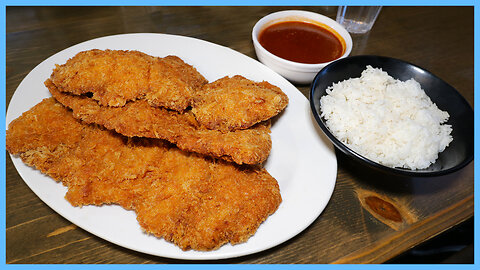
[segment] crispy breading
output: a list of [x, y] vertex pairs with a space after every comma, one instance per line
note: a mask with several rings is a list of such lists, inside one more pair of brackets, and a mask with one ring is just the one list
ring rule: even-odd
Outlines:
[[6, 148], [11, 153], [20, 156], [25, 163], [38, 169], [68, 187], [66, 198], [73, 206], [112, 204], [118, 204], [127, 209], [135, 210], [139, 224], [145, 231], [174, 243], [184, 250], [213, 250], [226, 243], [237, 244], [247, 240], [267, 217], [276, 211], [281, 201], [278, 183], [265, 169], [257, 166], [241, 166], [191, 153], [185, 152], [160, 139], [128, 138], [95, 125], [88, 125], [74, 118], [71, 112], [51, 98], [44, 100], [10, 124], [6, 133]]
[[265, 81], [261, 82], [255, 82], [239, 75], [231, 77], [224, 77], [213, 82], [205, 85], [196, 93], [192, 107], [192, 111], [199, 122], [200, 123], [210, 129], [215, 129], [225, 131], [248, 128], [259, 122], [267, 120], [280, 113], [288, 105], [288, 97], [280, 88]]
[[61, 91], [76, 94], [92, 93], [92, 98], [98, 101], [105, 106], [123, 106], [128, 101], [139, 99], [145, 99], [153, 106], [162, 106], [173, 110], [182, 111], [191, 105], [193, 97], [197, 89], [208, 82], [195, 68], [176, 56], [154, 57], [138, 51], [112, 50], [94, 50], [82, 51], [71, 58], [64, 64], [56, 66], [51, 75], [51, 80]]
[[224, 132], [208, 129], [200, 125], [190, 111], [181, 113], [161, 108], [153, 107], [143, 100], [128, 102], [122, 107], [115, 107], [101, 106], [94, 100], [85, 96], [72, 95], [60, 92], [51, 81], [47, 80], [45, 84], [52, 94], [59, 102], [73, 110], [74, 117], [78, 118], [86, 122], [99, 124], [126, 136], [132, 137], [134, 136], [165, 139], [177, 145], [180, 149], [220, 158], [240, 164], [258, 164], [264, 162], [268, 157], [272, 146], [269, 121], [260, 123], [248, 129], [229, 132]]

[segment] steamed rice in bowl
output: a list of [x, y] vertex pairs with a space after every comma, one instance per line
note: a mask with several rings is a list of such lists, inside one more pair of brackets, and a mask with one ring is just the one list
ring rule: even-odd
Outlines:
[[427, 168], [438, 158], [438, 154], [446, 148], [452, 140], [451, 134], [452, 130], [451, 125], [445, 124], [449, 117], [448, 113], [439, 109], [425, 93], [418, 82], [413, 79], [405, 81], [396, 80], [380, 69], [367, 66], [359, 78], [351, 78], [334, 84], [327, 88], [327, 94], [320, 99], [321, 116], [325, 119], [325, 124], [335, 137], [355, 152], [371, 160], [386, 166], [404, 168], [415, 170]]

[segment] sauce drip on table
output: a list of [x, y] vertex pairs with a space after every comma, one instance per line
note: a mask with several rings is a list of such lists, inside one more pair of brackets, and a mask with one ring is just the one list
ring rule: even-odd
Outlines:
[[328, 62], [338, 58], [344, 53], [344, 47], [338, 37], [326, 28], [310, 23], [298, 21], [288, 21], [274, 24], [268, 27], [261, 32], [259, 36], [259, 41], [262, 46], [271, 53], [284, 59], [300, 63], [315, 64]]

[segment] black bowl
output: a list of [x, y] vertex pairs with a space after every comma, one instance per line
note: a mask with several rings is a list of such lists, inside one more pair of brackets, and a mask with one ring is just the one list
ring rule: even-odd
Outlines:
[[[461, 169], [473, 160], [474, 152], [474, 114], [470, 105], [453, 87], [428, 71], [410, 63], [393, 58], [378, 56], [353, 56], [338, 60], [324, 67], [316, 76], [312, 83], [310, 94], [310, 103], [313, 114], [320, 127], [333, 144], [343, 153], [364, 165], [381, 172], [405, 176], [435, 176], [444, 175]], [[450, 144], [439, 156], [435, 163], [424, 169], [413, 170], [402, 168], [391, 168], [368, 159], [353, 151], [337, 139], [328, 129], [325, 124], [325, 120], [320, 115], [320, 98], [326, 94], [326, 88], [337, 82], [356, 77], [359, 77], [368, 64], [375, 68], [380, 68], [394, 78], [404, 81], [412, 78], [419, 82], [422, 88], [439, 109], [448, 112], [450, 117], [447, 123], [452, 125], [452, 134], [453, 140]]]

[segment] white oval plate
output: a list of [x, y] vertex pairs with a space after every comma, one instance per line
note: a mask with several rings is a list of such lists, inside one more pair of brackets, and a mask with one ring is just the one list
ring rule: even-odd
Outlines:
[[71, 206], [65, 199], [66, 187], [24, 164], [18, 157], [12, 157], [13, 162], [20, 175], [33, 192], [51, 208], [74, 224], [95, 235], [123, 247], [149, 254], [170, 258], [195, 260], [221, 259], [241, 256], [262, 251], [289, 240], [309, 226], [320, 214], [326, 206], [334, 189], [337, 171], [337, 163], [333, 146], [316, 126], [310, 111], [308, 100], [288, 81], [257, 61], [231, 49], [208, 42], [188, 37], [160, 34], [141, 33], [109, 36], [87, 41], [68, 48], [48, 58], [33, 69], [19, 85], [10, 102], [6, 117], [7, 124], [38, 103], [44, 98], [51, 96], [43, 83], [50, 75], [55, 65], [64, 63], [80, 51], [92, 49], [111, 49], [138, 50], [151, 55], [161, 57], [172, 54], [180, 57], [186, 62], [192, 65], [210, 81], [229, 75], [230, 76], [238, 74], [256, 81], [267, 81], [281, 88], [289, 96], [289, 105], [273, 124], [271, 133], [273, 146], [271, 153], [265, 165], [270, 174], [278, 180], [283, 201], [278, 210], [265, 221], [247, 242], [233, 246], [228, 244], [216, 250], [207, 252], [191, 251], [183, 251], [176, 246], [161, 239], [143, 233], [136, 220], [134, 211], [127, 211], [119, 206], [89, 206], [80, 208]]

